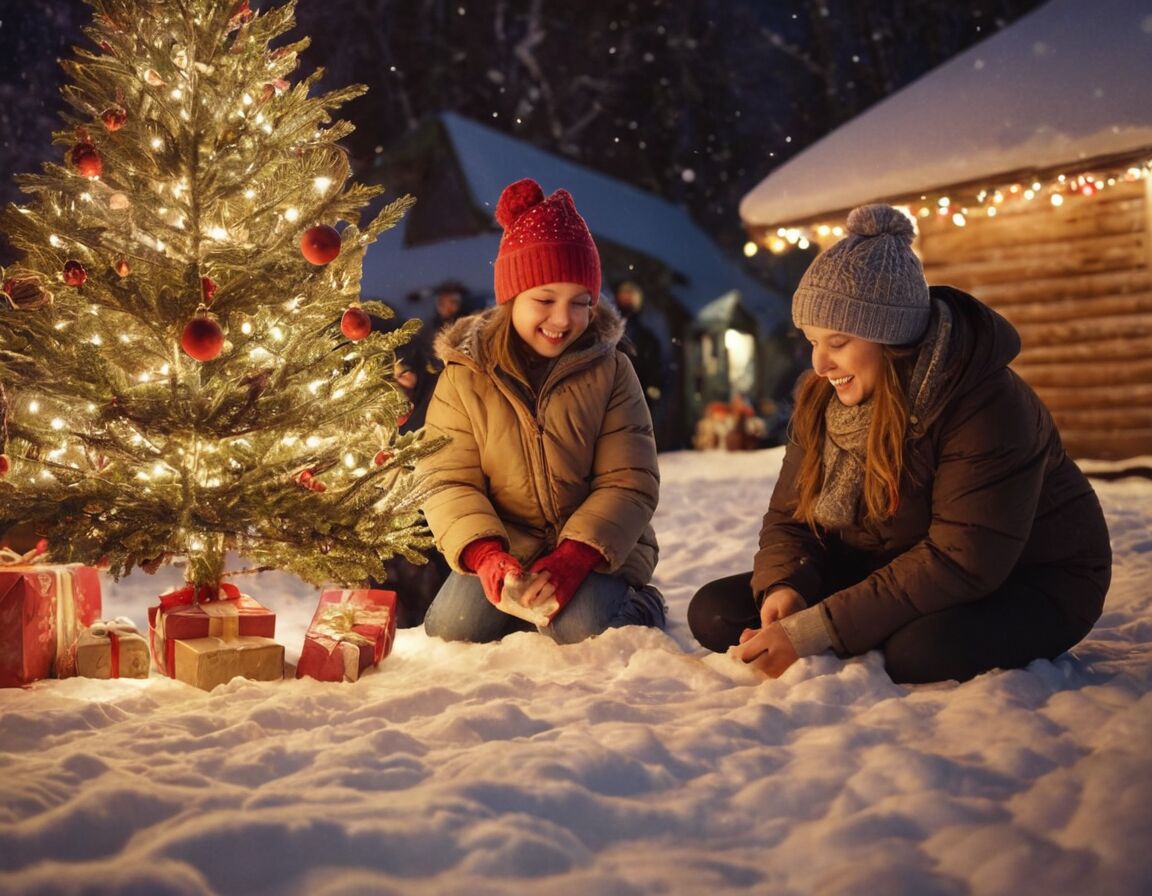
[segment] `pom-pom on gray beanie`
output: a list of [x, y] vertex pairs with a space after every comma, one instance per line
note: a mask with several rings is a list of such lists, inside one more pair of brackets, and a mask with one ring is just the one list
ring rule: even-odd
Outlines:
[[819, 255], [805, 272], [793, 297], [792, 316], [796, 327], [813, 326], [853, 335], [874, 342], [897, 345], [917, 342], [925, 333], [930, 315], [929, 291], [921, 263], [911, 249], [914, 233], [911, 221], [903, 213], [888, 205], [877, 204], [857, 207], [848, 216], [846, 237]]

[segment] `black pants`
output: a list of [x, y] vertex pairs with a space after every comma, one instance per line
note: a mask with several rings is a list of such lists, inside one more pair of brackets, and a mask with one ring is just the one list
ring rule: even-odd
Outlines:
[[[1109, 575], [1087, 569], [1080, 576], [1074, 571], [1041, 569], [1014, 576], [989, 597], [920, 617], [895, 632], [880, 646], [888, 673], [897, 683], [921, 683], [951, 680], [964, 681], [994, 668], [1021, 668], [1036, 659], [1054, 659], [1084, 638], [1101, 613]], [[744, 628], [760, 628], [759, 616], [752, 594], [749, 572], [714, 580], [698, 590], [689, 604], [688, 621], [693, 634], [704, 647], [720, 653], [737, 643]]]

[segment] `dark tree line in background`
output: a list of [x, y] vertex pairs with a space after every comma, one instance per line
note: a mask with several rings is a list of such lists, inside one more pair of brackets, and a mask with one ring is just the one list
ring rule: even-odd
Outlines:
[[[744, 242], [737, 207], [742, 196], [777, 165], [880, 99], [1040, 4], [1034, 0], [638, 0], [297, 0], [298, 31], [313, 38], [304, 63], [325, 68], [325, 87], [365, 82], [370, 92], [342, 110], [358, 129], [346, 142], [361, 179], [371, 179], [376, 161], [431, 114], [450, 109], [681, 204], [721, 243], [734, 249]], [[63, 157], [65, 146], [50, 146], [50, 134], [58, 125], [60, 70], [56, 60], [79, 42], [92, 10], [80, 0], [46, 0], [32, 4], [5, 0], [0, 7], [0, 34], [7, 51], [0, 59], [0, 199], [19, 199], [11, 175], [38, 169], [45, 159]], [[7, 247], [0, 244], [0, 261], [11, 261]]]

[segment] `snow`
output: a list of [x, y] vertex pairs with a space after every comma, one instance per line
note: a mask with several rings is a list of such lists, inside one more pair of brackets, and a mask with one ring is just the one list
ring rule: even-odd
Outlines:
[[[234, 681], [209, 693], [157, 676], [144, 680], [60, 680], [0, 691], [0, 893], [295, 894], [698, 894], [884, 894], [1135, 893], [1152, 891], [1152, 481], [1130, 477], [1096, 483], [1111, 526], [1117, 564], [1103, 619], [1073, 653], [1021, 670], [989, 673], [963, 685], [896, 686], [874, 653], [845, 663], [828, 656], [800, 661], [779, 681], [765, 681], [727, 656], [707, 654], [694, 643], [683, 620], [690, 596], [705, 580], [747, 568], [781, 456], [779, 448], [741, 454], [676, 452], [662, 455], [663, 493], [655, 524], [663, 548], [656, 579], [672, 607], [668, 632], [631, 628], [565, 648], [526, 632], [492, 645], [447, 644], [404, 629], [381, 667], [354, 684]], [[279, 613], [278, 636], [294, 663], [316, 601], [315, 589], [268, 572], [244, 587]], [[145, 621], [145, 609], [178, 575], [171, 569], [107, 584], [104, 613]]]
[[745, 196], [739, 211], [747, 226], [793, 224], [871, 201], [898, 199], [955, 185], [1026, 172], [1042, 172], [1106, 157], [1152, 153], [1152, 117], [1146, 95], [1152, 79], [1152, 4], [1145, 0], [1053, 0], [872, 107], [776, 169]]

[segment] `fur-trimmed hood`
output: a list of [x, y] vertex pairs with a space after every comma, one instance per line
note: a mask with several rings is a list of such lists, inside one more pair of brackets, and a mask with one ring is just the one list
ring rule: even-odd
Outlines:
[[[502, 319], [501, 308], [495, 307], [461, 318], [438, 333], [434, 341], [434, 349], [437, 356], [446, 363], [467, 363], [483, 368], [487, 366], [488, 354], [485, 347]], [[624, 336], [625, 322], [613, 305], [601, 300], [596, 304], [588, 330], [575, 345], [565, 352], [565, 356], [589, 353], [600, 355], [606, 350], [613, 350]]]

